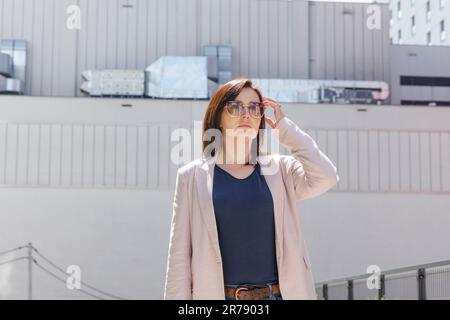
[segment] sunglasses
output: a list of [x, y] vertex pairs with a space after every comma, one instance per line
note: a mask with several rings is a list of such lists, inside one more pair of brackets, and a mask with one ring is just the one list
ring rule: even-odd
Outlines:
[[263, 116], [264, 112], [264, 104], [261, 102], [249, 102], [249, 104], [245, 106], [242, 101], [228, 101], [226, 104], [226, 109], [230, 115], [230, 116], [235, 117], [240, 117], [240, 116], [245, 114], [245, 110], [247, 109], [250, 116], [257, 118], [261, 118]]

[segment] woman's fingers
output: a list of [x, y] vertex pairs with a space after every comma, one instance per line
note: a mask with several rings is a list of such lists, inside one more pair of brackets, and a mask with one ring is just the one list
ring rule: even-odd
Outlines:
[[277, 101], [273, 99], [266, 97], [264, 97], [262, 103], [263, 101], [263, 103], [265, 107], [269, 106], [273, 108], [274, 108], [279, 105]]
[[270, 101], [266, 100], [264, 102], [263, 100], [263, 105], [265, 108], [270, 107], [274, 108], [274, 103]]
[[263, 97], [263, 100], [267, 99], [268, 100], [275, 102], [276, 102], [276, 100], [269, 97]]
[[265, 117], [265, 119], [266, 123], [267, 123], [273, 128], [275, 127], [275, 123], [271, 118]]
[[[276, 120], [278, 121], [284, 116], [279, 103], [275, 100], [271, 98], [267, 97], [263, 97], [263, 103], [265, 107], [269, 106], [273, 108]], [[273, 127], [275, 126], [271, 124], [272, 128]], [[273, 121], [272, 122], [273, 124]]]

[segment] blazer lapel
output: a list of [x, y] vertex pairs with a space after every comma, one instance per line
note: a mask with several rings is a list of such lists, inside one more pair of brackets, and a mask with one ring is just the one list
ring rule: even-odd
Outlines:
[[219, 245], [217, 228], [214, 209], [212, 191], [213, 193], [213, 181], [214, 165], [216, 161], [215, 157], [205, 160], [200, 166], [196, 180], [196, 185], [200, 202], [200, 212], [208, 233], [211, 241], [216, 251], [217, 256], [220, 257], [220, 249]]
[[261, 156], [260, 159], [261, 174], [264, 176], [269, 189], [272, 195], [274, 211], [275, 230], [276, 248], [278, 257], [282, 262], [283, 252], [283, 238], [284, 240], [283, 232], [284, 210], [284, 185], [282, 177], [280, 165], [278, 161], [274, 157], [268, 156]]
[[[218, 237], [217, 227], [213, 202], [213, 189], [214, 167], [216, 160], [216, 156], [209, 159], [205, 159], [198, 169], [196, 180], [196, 186], [200, 203], [201, 215], [212, 243], [216, 251], [217, 256], [220, 257], [220, 249]], [[261, 172], [264, 176], [269, 189], [272, 195], [274, 209], [275, 233], [277, 254], [282, 260], [283, 252], [283, 215], [284, 211], [283, 184], [282, 176], [280, 170], [273, 171], [274, 165], [278, 166], [273, 157], [269, 157], [270, 165], [261, 165]], [[267, 159], [265, 156], [259, 158], [265, 158], [267, 164]]]

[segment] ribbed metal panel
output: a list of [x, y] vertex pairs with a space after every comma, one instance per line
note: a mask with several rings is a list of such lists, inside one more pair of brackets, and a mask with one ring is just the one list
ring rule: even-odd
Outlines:
[[381, 29], [370, 30], [367, 26], [367, 20], [369, 16], [367, 9], [370, 4], [360, 3], [343, 3], [309, 2], [310, 34], [310, 78], [315, 79], [364, 80], [381, 80], [389, 83], [390, 73], [389, 6], [382, 4], [378, 5], [381, 11]]
[[[175, 147], [180, 143], [179, 132], [174, 136], [174, 131], [183, 128], [190, 130], [193, 143], [181, 152], [189, 158], [186, 162], [199, 157], [201, 132], [199, 119], [203, 116], [208, 101], [133, 100], [115, 99], [3, 97], [0, 106], [0, 188], [13, 186], [81, 188], [132, 188], [149, 189], [174, 187], [178, 163], [174, 161], [177, 154]], [[450, 195], [450, 131], [447, 124], [448, 112], [438, 109], [422, 111], [411, 108], [398, 108], [398, 113], [390, 113], [393, 106], [375, 106], [367, 109], [372, 118], [364, 120], [365, 115], [354, 116], [357, 106], [326, 107], [322, 105], [311, 106], [300, 104], [291, 104], [284, 106], [294, 122], [301, 124], [301, 128], [312, 137], [319, 147], [338, 168], [339, 183], [333, 188], [333, 192]], [[410, 126], [419, 115], [425, 120], [415, 125]], [[340, 109], [341, 115], [333, 117], [331, 109]], [[281, 148], [281, 154], [289, 154], [288, 150]], [[325, 113], [331, 114], [327, 119], [320, 116]], [[274, 145], [268, 143], [269, 150]], [[429, 112], [430, 116], [421, 116]]]
[[[38, 96], [69, 96], [80, 95], [81, 71], [87, 69], [120, 68], [143, 69], [163, 55], [202, 55], [202, 45], [229, 45], [232, 49], [232, 67], [233, 77], [244, 76], [256, 78], [309, 78], [341, 79], [388, 80], [388, 28], [375, 32], [363, 27], [366, 4], [317, 3], [305, 1], [273, 0], [35, 0], [0, 0], [0, 39], [26, 39], [29, 44], [26, 94]], [[69, 5], [79, 5], [81, 12], [81, 30], [70, 30], [65, 26], [69, 15], [66, 11]], [[388, 8], [383, 4], [383, 29], [387, 24]], [[342, 15], [341, 11], [348, 7], [354, 11], [353, 16]]]

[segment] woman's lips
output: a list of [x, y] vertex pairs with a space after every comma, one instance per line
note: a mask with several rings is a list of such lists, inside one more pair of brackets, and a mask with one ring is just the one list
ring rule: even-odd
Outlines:
[[251, 126], [246, 124], [243, 124], [238, 127], [247, 127], [251, 128]]

